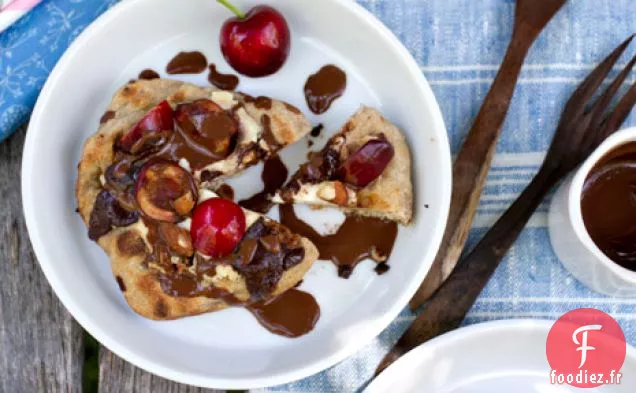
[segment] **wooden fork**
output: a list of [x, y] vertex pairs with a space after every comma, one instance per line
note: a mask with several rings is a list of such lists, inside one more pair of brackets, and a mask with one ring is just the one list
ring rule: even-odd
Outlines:
[[474, 123], [465, 140], [453, 166], [453, 184], [451, 204], [446, 228], [440, 249], [425, 279], [410, 302], [410, 306], [414, 311], [421, 306], [439, 287], [452, 271], [459, 259], [468, 235], [496, 146], [499, 135], [507, 113], [524, 60], [532, 44], [545, 26], [564, 4], [567, 0], [517, 0], [513, 33], [508, 49], [495, 79]]
[[607, 113], [609, 105], [636, 62], [636, 55], [593, 103], [592, 97], [633, 38], [632, 35], [609, 55], [579, 86], [566, 104], [554, 137], [545, 159], [537, 175], [518, 198], [469, 254], [461, 261], [435, 294], [430, 299], [424, 309], [377, 368], [376, 375], [407, 351], [428, 340], [458, 327], [507, 252], [533, 213], [551, 188], [584, 160], [606, 138], [617, 130], [624, 121], [636, 103], [636, 82], [632, 84], [628, 91], [613, 110]]

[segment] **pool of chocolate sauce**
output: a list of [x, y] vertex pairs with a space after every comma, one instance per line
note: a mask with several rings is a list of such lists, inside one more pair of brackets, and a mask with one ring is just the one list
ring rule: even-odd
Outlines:
[[279, 205], [281, 223], [295, 233], [307, 238], [315, 244], [320, 254], [319, 258], [332, 261], [338, 268], [339, 275], [344, 278], [348, 278], [352, 273], [355, 267], [364, 259], [370, 258], [383, 265], [376, 270], [378, 274], [385, 274], [389, 268], [386, 262], [392, 251], [398, 231], [397, 223], [367, 217], [347, 216], [345, 220], [336, 233], [326, 236], [322, 236], [308, 224], [298, 218], [294, 211], [293, 205]]
[[308, 78], [304, 87], [306, 101], [311, 111], [316, 114], [321, 114], [326, 112], [334, 101], [343, 95], [347, 85], [347, 78], [346, 73], [334, 65], [326, 65], [317, 72]]
[[247, 307], [250, 312], [254, 315], [261, 325], [271, 332], [280, 335], [292, 338], [298, 337], [308, 333], [313, 329], [320, 316], [320, 308], [316, 300], [311, 294], [292, 288], [270, 302], [264, 303], [256, 303]]
[[206, 70], [208, 63], [205, 55], [198, 51], [191, 52], [179, 52], [168, 64], [166, 68], [166, 72], [171, 75], [176, 74], [199, 74]]

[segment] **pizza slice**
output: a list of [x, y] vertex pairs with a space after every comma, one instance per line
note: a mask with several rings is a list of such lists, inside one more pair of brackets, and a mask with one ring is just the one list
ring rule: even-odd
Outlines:
[[202, 88], [176, 81], [153, 80], [130, 83], [116, 94], [97, 132], [86, 142], [78, 169], [76, 196], [80, 213], [88, 228], [89, 237], [100, 245], [109, 256], [113, 273], [130, 307], [142, 316], [159, 320], [174, 319], [222, 309], [232, 305], [246, 305], [270, 299], [295, 286], [318, 257], [316, 247], [308, 240], [292, 233], [285, 227], [257, 213], [242, 209], [234, 203], [217, 197], [208, 190], [225, 177], [233, 175], [275, 153], [278, 149], [303, 137], [310, 129], [309, 123], [299, 111], [290, 105], [268, 98], [253, 98], [243, 94]]
[[322, 150], [311, 154], [309, 161], [301, 166], [291, 179], [272, 199], [276, 203], [299, 203], [317, 206], [329, 206], [338, 207], [350, 213], [395, 221], [405, 225], [411, 223], [413, 208], [413, 188], [411, 178], [411, 159], [406, 141], [400, 130], [386, 119], [375, 109], [364, 107], [348, 120], [341, 130], [330, 139]]

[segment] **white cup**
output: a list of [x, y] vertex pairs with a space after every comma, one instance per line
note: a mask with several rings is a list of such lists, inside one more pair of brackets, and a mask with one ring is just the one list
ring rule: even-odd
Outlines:
[[550, 239], [557, 256], [574, 277], [591, 289], [606, 295], [624, 297], [636, 297], [636, 272], [627, 269], [614, 262], [602, 252], [589, 235], [584, 224], [581, 208], [581, 199], [583, 187], [588, 174], [601, 158], [614, 149], [626, 143], [636, 141], [636, 127], [619, 131], [610, 137], [596, 149], [583, 165], [560, 186], [551, 203], [549, 217], [549, 225]]

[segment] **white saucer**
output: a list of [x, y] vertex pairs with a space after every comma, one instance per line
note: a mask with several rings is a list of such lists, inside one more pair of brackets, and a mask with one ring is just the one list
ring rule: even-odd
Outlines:
[[553, 321], [514, 320], [485, 323], [462, 328], [437, 338], [416, 348], [401, 358], [388, 368], [370, 384], [365, 393], [399, 393], [416, 392], [439, 393], [529, 393], [589, 392], [632, 393], [636, 384], [636, 349], [628, 346], [626, 360], [621, 371], [623, 375], [620, 385], [605, 385], [599, 388], [585, 389], [575, 388], [568, 385], [554, 385], [550, 383], [550, 368], [546, 355], [546, 340]]

